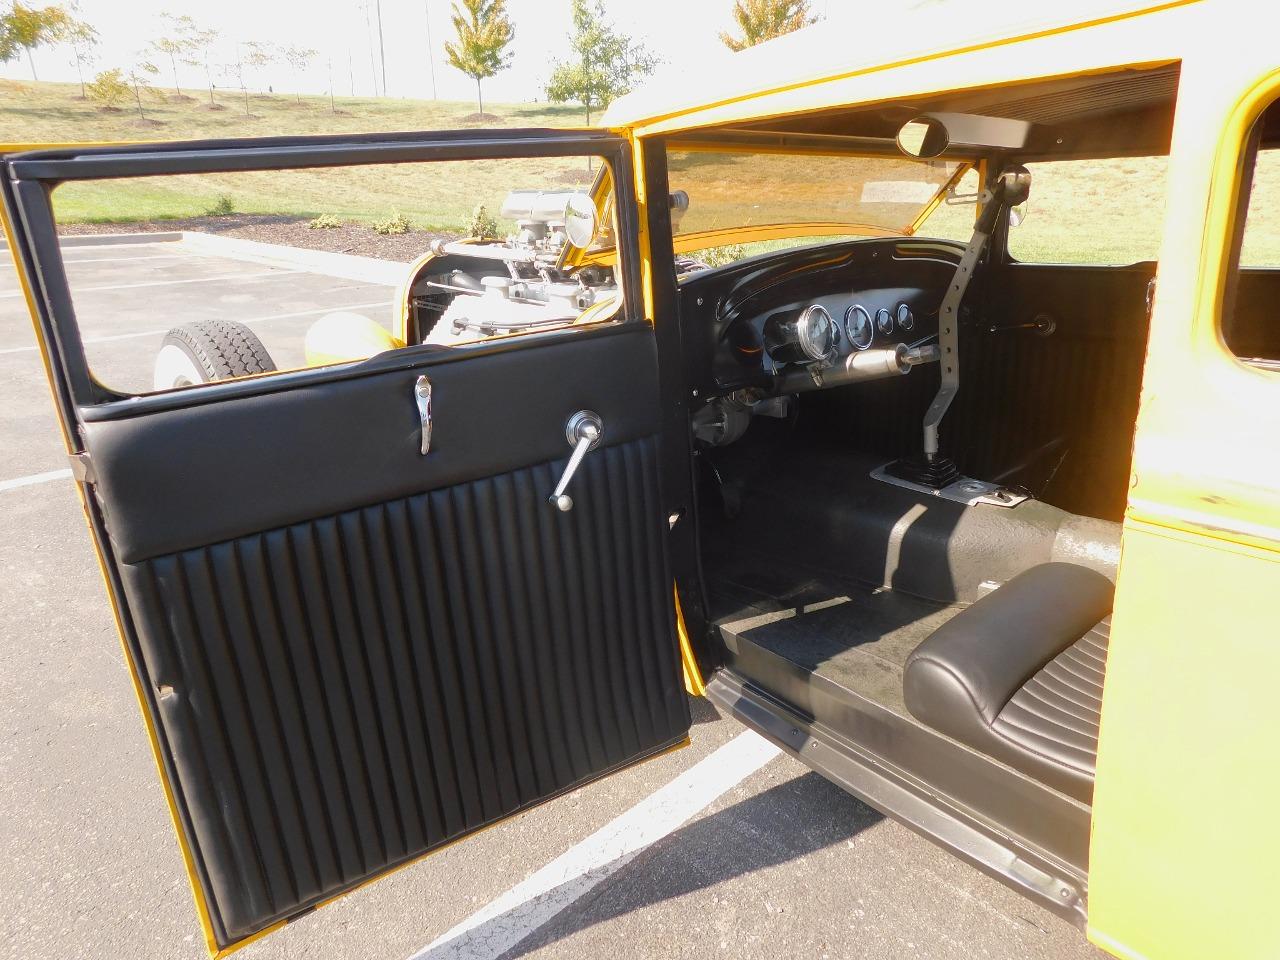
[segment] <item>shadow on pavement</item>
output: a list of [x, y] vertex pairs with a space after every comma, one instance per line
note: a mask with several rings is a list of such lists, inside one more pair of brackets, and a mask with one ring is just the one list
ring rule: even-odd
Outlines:
[[[502, 956], [514, 959], [585, 929], [647, 907], [800, 858], [821, 849], [841, 843], [881, 821], [884, 817], [817, 775], [812, 773], [788, 780], [683, 827], [639, 854], [635, 859]], [[467, 938], [473, 943], [485, 943], [487, 926], [496, 932], [508, 917], [504, 913], [471, 930]], [[789, 824], [786, 832], [776, 829], [780, 821]]]

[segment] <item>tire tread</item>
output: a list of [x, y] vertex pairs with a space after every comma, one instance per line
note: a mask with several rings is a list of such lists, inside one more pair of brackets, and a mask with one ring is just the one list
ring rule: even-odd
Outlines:
[[166, 335], [164, 343], [177, 345], [188, 351], [211, 380], [220, 380], [276, 371], [276, 366], [259, 338], [245, 325], [233, 321], [211, 320], [189, 322], [173, 328]]

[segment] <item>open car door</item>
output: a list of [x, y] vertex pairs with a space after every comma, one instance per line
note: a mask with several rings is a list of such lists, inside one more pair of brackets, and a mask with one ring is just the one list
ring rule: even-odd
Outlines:
[[[662, 471], [657, 343], [641, 296], [636, 205], [627, 142], [600, 132], [470, 132], [460, 133], [216, 142], [30, 152], [5, 156], [3, 191], [11, 247], [27, 292], [79, 485], [212, 952], [222, 954], [380, 874], [557, 794], [686, 741], [689, 727], [667, 545], [670, 516], [685, 510]], [[53, 188], [72, 181], [225, 171], [263, 171], [465, 159], [594, 155], [613, 169], [624, 307], [611, 320], [455, 347], [411, 345], [362, 360], [130, 397], [106, 389], [88, 363], [51, 212]], [[566, 470], [585, 415], [600, 427], [559, 503], [549, 497]]]

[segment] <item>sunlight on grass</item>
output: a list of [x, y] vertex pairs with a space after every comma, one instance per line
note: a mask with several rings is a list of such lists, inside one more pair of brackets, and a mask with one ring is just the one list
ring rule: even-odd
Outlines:
[[402, 212], [418, 230], [463, 231], [478, 202], [498, 211], [510, 189], [580, 189], [584, 162], [582, 158], [525, 158], [508, 160], [465, 161], [155, 177], [139, 179], [65, 183], [54, 191], [55, 213], [59, 222], [116, 222], [151, 221], [203, 216], [223, 195], [231, 198], [236, 213], [272, 215], [312, 219], [322, 214], [368, 224]]
[[[369, 225], [401, 211], [417, 229], [463, 232], [477, 202], [496, 210], [511, 189], [579, 189], [589, 182], [582, 158], [441, 163], [153, 178], [66, 184], [55, 192], [56, 213], [63, 223], [122, 223], [201, 217], [227, 197], [236, 213], [313, 219], [324, 214]], [[135, 111], [104, 112], [79, 98], [76, 85], [0, 81], [0, 140], [12, 143], [164, 140], [453, 129], [470, 126], [473, 103], [338, 97], [332, 107], [327, 97], [252, 94], [247, 117], [239, 92], [217, 91], [213, 111], [205, 98], [178, 102], [155, 96], [143, 101], [151, 125], [141, 125]], [[903, 181], [905, 160], [853, 161], [844, 159], [681, 153], [672, 157], [672, 189], [687, 189], [693, 201], [677, 227], [680, 233], [751, 223], [863, 218], [885, 227], [901, 228], [917, 207], [905, 202], [860, 203], [868, 183]], [[1025, 222], [1009, 233], [1012, 256], [1028, 262], [1122, 264], [1157, 258], [1163, 221], [1165, 160], [1158, 157], [1034, 164], [1032, 193]], [[1246, 265], [1280, 265], [1280, 154], [1271, 150], [1260, 159], [1244, 255]], [[577, 108], [524, 103], [491, 106], [503, 127], [575, 127], [583, 121]], [[966, 241], [973, 225], [973, 204], [942, 204], [919, 231], [919, 235]], [[743, 255], [822, 241], [819, 237], [743, 245]], [[920, 186], [946, 179], [943, 165], [919, 165]], [[956, 193], [974, 193], [977, 178], [969, 174]], [[851, 171], [850, 163], [873, 166]]]

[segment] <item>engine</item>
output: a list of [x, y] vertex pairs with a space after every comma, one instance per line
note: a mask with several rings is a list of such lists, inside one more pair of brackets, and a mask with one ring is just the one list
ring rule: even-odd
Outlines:
[[[415, 301], [425, 342], [443, 345], [573, 323], [594, 305], [617, 299], [619, 289], [611, 266], [565, 266], [565, 255], [571, 247], [588, 248], [596, 236], [594, 201], [587, 194], [568, 192], [514, 191], [506, 197], [500, 212], [503, 219], [516, 221], [517, 232], [499, 241], [436, 241], [431, 251], [457, 267], [445, 274], [429, 275], [415, 287]], [[423, 322], [433, 311], [439, 315], [433, 324]]]

